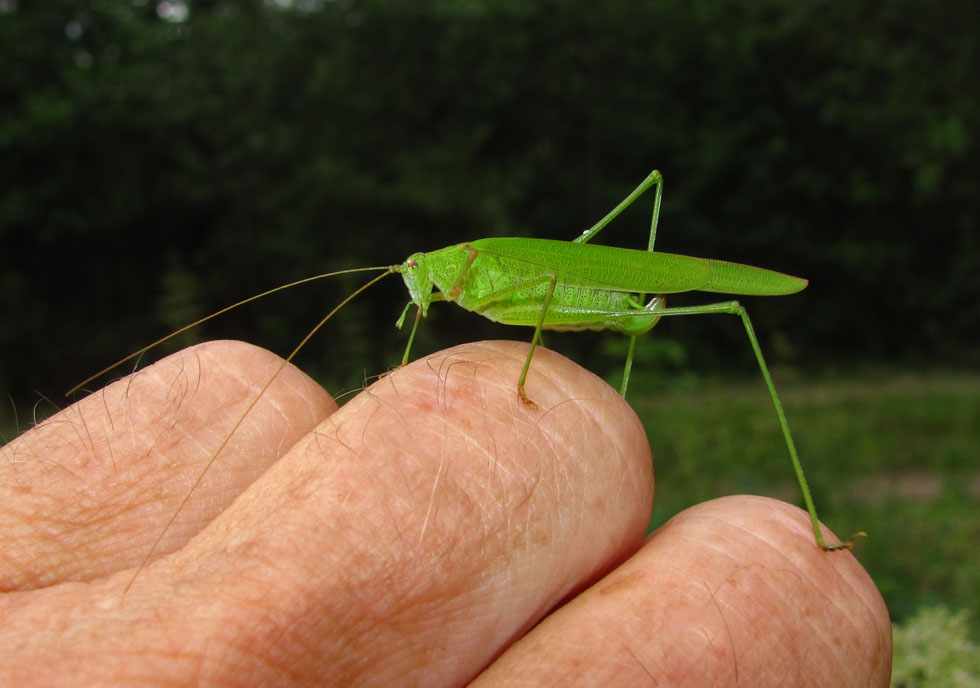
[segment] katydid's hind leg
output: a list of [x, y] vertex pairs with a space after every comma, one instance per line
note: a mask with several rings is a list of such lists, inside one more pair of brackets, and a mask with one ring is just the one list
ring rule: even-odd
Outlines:
[[653, 170], [632, 192], [611, 211], [594, 225], [572, 241], [575, 243], [586, 243], [601, 231], [616, 217], [652, 186], [656, 186], [654, 207], [651, 225], [651, 230], [647, 251], [653, 251], [661, 203], [663, 182], [661, 173], [657, 170]]
[[[661, 205], [663, 188], [663, 181], [661, 173], [654, 169], [640, 185], [608, 214], [574, 241], [580, 243], [586, 243], [603, 229], [620, 213], [648, 189], [652, 186], [656, 186], [654, 205], [648, 242], [647, 251], [653, 252], [655, 243]], [[629, 344], [620, 391], [621, 396], [625, 398], [632, 367], [636, 343], [636, 337], [632, 336]], [[646, 294], [638, 294], [638, 300], [643, 301]]]
[[547, 290], [540, 314], [531, 343], [518, 383], [517, 388], [518, 394], [523, 403], [533, 410], [537, 410], [538, 405], [527, 397], [525, 390], [525, 384], [531, 361], [537, 345], [540, 340], [544, 322], [557, 284], [557, 279], [555, 275], [549, 275]]
[[656, 186], [655, 195], [654, 206], [651, 219], [651, 226], [647, 251], [653, 252], [654, 248], [662, 199], [663, 185], [663, 180], [659, 171], [654, 170], [649, 177], [653, 178], [655, 174], [655, 182]]
[[[654, 252], [654, 248], [659, 218], [662, 197], [663, 185], [662, 175], [655, 169], [647, 179], [655, 179], [656, 188], [654, 206], [651, 221], [651, 226], [648, 244], [647, 252]], [[637, 336], [632, 336], [628, 350], [627, 358], [624, 369], [620, 392], [622, 397], [625, 398], [631, 372], [635, 349]], [[637, 294], [640, 301], [645, 298], [645, 294]], [[664, 297], [657, 297], [661, 299]]]
[[806, 478], [789, 427], [783, 408], [763, 355], [748, 314], [744, 307], [736, 302], [734, 306], [733, 313], [740, 316], [770, 395], [780, 425], [810, 518], [817, 545], [825, 551], [851, 550], [854, 536], [844, 542], [827, 544], [824, 540], [819, 520]]
[[772, 401], [777, 417], [811, 522], [817, 545], [825, 551], [835, 551], [851, 549], [853, 538], [865, 534], [859, 533], [842, 543], [827, 544], [824, 540], [819, 520], [811, 494], [783, 408], [747, 312], [736, 300], [721, 303], [698, 306], [670, 308], [663, 311], [663, 316], [684, 315], [695, 315], [721, 313], [736, 315], [740, 317]]

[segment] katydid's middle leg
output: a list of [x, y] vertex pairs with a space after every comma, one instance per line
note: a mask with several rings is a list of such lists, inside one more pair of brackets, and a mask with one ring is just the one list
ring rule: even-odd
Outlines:
[[[630, 335], [627, 355], [625, 363], [619, 391], [620, 395], [625, 398], [630, 378], [637, 340], [640, 335]], [[644, 309], [634, 312], [636, 313], [645, 311], [648, 313], [652, 310], [658, 311], [663, 308], [666, 301], [665, 295], [658, 295], [642, 308]], [[645, 295], [640, 294], [639, 297], [645, 297]]]
[[521, 400], [534, 410], [538, 405], [527, 397], [524, 387], [533, 354], [537, 346], [541, 342], [544, 323], [557, 285], [557, 278], [555, 274], [545, 274], [507, 287], [486, 295], [480, 299], [473, 300], [468, 307], [478, 312], [481, 305], [497, 301], [510, 294], [521, 292], [542, 284], [546, 284], [546, 292], [527, 356], [518, 383], [518, 393]]
[[555, 275], [550, 275], [545, 277], [548, 281], [547, 291], [545, 297], [529, 350], [518, 383], [518, 394], [522, 401], [533, 409], [537, 409], [537, 404], [528, 398], [524, 388], [532, 357], [538, 343], [541, 338], [541, 334], [546, 316], [557, 284], [557, 280]]

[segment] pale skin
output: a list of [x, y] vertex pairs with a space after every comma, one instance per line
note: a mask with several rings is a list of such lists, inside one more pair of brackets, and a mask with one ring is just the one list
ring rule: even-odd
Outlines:
[[421, 359], [386, 377], [338, 411], [327, 393], [290, 365], [246, 418], [134, 582], [136, 568], [220, 442], [279, 364], [275, 356], [241, 343], [217, 342], [186, 350], [100, 392], [4, 448], [0, 458], [0, 573], [5, 594], [0, 600], [0, 679], [4, 685], [387, 685], [766, 686], [888, 686], [891, 660], [890, 625], [885, 605], [870, 578], [850, 552], [824, 552], [815, 546], [806, 512], [779, 501], [756, 497], [726, 497], [688, 509], [648, 539], [644, 534], [654, 489], [647, 437], [629, 406], [613, 389], [568, 360], [540, 348], [527, 384], [542, 410], [531, 414], [513, 394], [528, 345], [512, 342], [477, 342]]

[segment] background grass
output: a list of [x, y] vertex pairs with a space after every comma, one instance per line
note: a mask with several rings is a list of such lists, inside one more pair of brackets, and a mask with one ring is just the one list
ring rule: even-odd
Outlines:
[[[980, 499], [980, 376], [976, 372], [887, 370], [878, 369], [831, 373], [795, 379], [789, 371], [776, 371], [775, 377], [822, 520], [842, 538], [863, 529], [869, 536], [856, 542], [855, 554], [880, 588], [895, 623], [905, 623], [921, 609], [941, 604], [966, 613], [973, 641], [980, 637], [980, 556], [977, 552], [980, 528], [977, 510]], [[678, 511], [703, 500], [735, 493], [765, 494], [801, 504], [798, 489], [762, 378], [737, 380], [686, 376], [657, 380], [650, 374], [635, 377], [631, 399], [647, 430], [655, 456], [657, 495], [650, 526], [657, 527]]]

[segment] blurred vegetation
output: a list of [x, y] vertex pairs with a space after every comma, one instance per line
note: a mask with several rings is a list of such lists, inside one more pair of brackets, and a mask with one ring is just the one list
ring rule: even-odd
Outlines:
[[[658, 249], [754, 264], [808, 277], [811, 287], [792, 298], [746, 300], [781, 387], [823, 514], [841, 535], [864, 528], [873, 535], [861, 548], [897, 619], [939, 599], [980, 616], [975, 495], [979, 383], [974, 373], [894, 378], [893, 370], [975, 370], [980, 364], [980, 111], [980, 4], [959, 0], [854, 3], [819, 0], [663, 0], [653, 3], [497, 0], [0, 0], [0, 336], [0, 393], [12, 400], [2, 415], [27, 414], [41, 394], [51, 397], [118, 357], [201, 315], [269, 287], [328, 270], [399, 262], [410, 253], [495, 234], [571, 239], [623, 198], [654, 166], [667, 178]], [[675, 484], [659, 498], [655, 521], [698, 499], [738, 491], [796, 495], [761, 383], [713, 382], [692, 371], [753, 374], [754, 363], [737, 319], [676, 319], [661, 324], [640, 350], [635, 398], [658, 456], [658, 485]], [[398, 360], [405, 336], [391, 327], [408, 296], [394, 277], [350, 305], [299, 361], [335, 389], [354, 387]], [[182, 339], [235, 336], [287, 353], [328, 308], [364, 280], [352, 277], [329, 280], [228, 315]], [[433, 308], [415, 353], [477, 338], [530, 336], [447, 307]], [[621, 337], [550, 334], [545, 341], [601, 372], [620, 366]], [[652, 202], [647, 197], [603, 234], [604, 243], [642, 247]], [[923, 500], [894, 487], [924, 476], [939, 480], [939, 491]], [[720, 445], [739, 462], [722, 470], [702, 463]], [[655, 385], [667, 373], [674, 391]]]
[[968, 616], [965, 612], [951, 613], [943, 604], [923, 610], [905, 624], [895, 628], [894, 637], [895, 659], [892, 680], [893, 688], [931, 688], [937, 686], [948, 688], [980, 688], [980, 648], [968, 638]]
[[[662, 250], [742, 261], [805, 276], [812, 286], [797, 297], [753, 301], [750, 307], [770, 355], [791, 363], [844, 365], [860, 360], [977, 365], [980, 360], [980, 191], [977, 146], [980, 5], [971, 2], [903, 0], [880, 4], [777, 0], [625, 2], [489, 0], [265, 0], [47, 0], [42, 3], [2, 0], [0, 10], [0, 274], [0, 387], [22, 403], [41, 391], [52, 394], [189, 318], [290, 279], [344, 267], [396, 263], [410, 253], [492, 234], [571, 238], [597, 219], [656, 166], [666, 174], [666, 193], [658, 245]], [[402, 337], [391, 325], [407, 297], [396, 279], [351, 306], [306, 364], [338, 376], [321, 358], [349, 361], [348, 385], [395, 362]], [[324, 309], [358, 281], [336, 280], [230, 316], [197, 336], [238, 335], [287, 352]], [[738, 324], [673, 321], [657, 327], [683, 341], [692, 365], [724, 355], [734, 368], [752, 369]], [[517, 337], [475, 317], [445, 312], [426, 329], [424, 348], [482, 335]], [[602, 236], [606, 243], [641, 247], [652, 200], [647, 198]], [[565, 346], [592, 352], [595, 341], [571, 339]]]
[[[921, 608], [941, 603], [970, 613], [975, 643], [980, 639], [980, 561], [976, 547], [980, 534], [977, 506], [980, 499], [980, 374], [939, 371], [896, 373], [880, 369], [855, 369], [842, 376], [833, 374], [805, 375], [782, 369], [775, 375], [821, 520], [841, 538], [863, 529], [869, 537], [857, 539], [854, 552], [884, 595], [894, 622], [905, 622]], [[650, 527], [657, 527], [678, 512], [701, 501], [729, 494], [765, 494], [801, 505], [799, 493], [764, 384], [759, 377], [739, 383], [689, 375], [665, 378], [647, 374], [631, 382], [631, 402], [644, 422], [655, 455], [656, 499]]]

